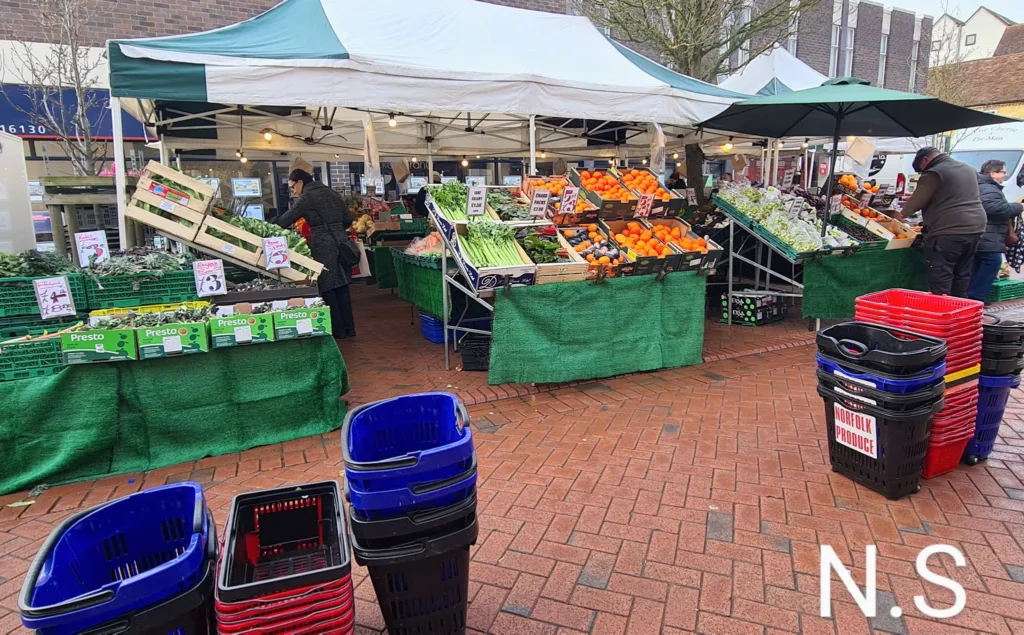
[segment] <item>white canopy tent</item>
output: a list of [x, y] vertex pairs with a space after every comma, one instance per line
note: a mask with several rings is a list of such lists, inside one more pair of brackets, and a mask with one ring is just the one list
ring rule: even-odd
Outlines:
[[[544, 148], [579, 156], [616, 156], [617, 148], [592, 143], [592, 134], [623, 131], [614, 143], [641, 149], [647, 121], [688, 127], [718, 113], [743, 95], [675, 73], [604, 36], [584, 17], [528, 11], [468, 0], [391, 0], [384, 16], [377, 5], [353, 0], [285, 0], [264, 14], [228, 27], [190, 35], [108, 42], [112, 103], [119, 102], [161, 133], [203, 126], [227, 130], [236, 125], [241, 138], [189, 139], [188, 147], [240, 148], [255, 151], [359, 155], [362, 145], [362, 117], [373, 117], [381, 155], [401, 156], [479, 154], [534, 157]], [[269, 129], [278, 132], [269, 143], [262, 134]]]
[[719, 83], [722, 88], [743, 93], [761, 95], [772, 95], [820, 86], [828, 77], [815, 70], [780, 46], [775, 46], [771, 50], [756, 57], [740, 70]]

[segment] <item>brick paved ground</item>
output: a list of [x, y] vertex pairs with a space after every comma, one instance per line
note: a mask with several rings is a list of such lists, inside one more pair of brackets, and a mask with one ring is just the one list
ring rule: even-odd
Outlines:
[[[470, 406], [480, 465], [480, 538], [472, 553], [469, 622], [474, 633], [707, 633], [713, 635], [787, 633], [903, 633], [938, 635], [979, 632], [1021, 635], [1024, 623], [1024, 391], [1015, 391], [994, 455], [987, 463], [927, 481], [919, 494], [894, 503], [831, 472], [828, 464], [822, 403], [815, 391], [812, 346], [710, 362], [702, 366], [621, 377]], [[0, 497], [0, 633], [18, 630], [17, 595], [29, 562], [54, 525], [76, 510], [144, 488], [191, 478], [203, 484], [219, 525], [223, 527], [232, 495], [241, 492], [340, 477], [343, 473], [338, 432], [152, 471], [51, 488], [26, 507], [7, 507], [28, 497], [23, 493]], [[864, 585], [865, 544], [878, 544], [879, 618], [865, 619], [836, 580], [834, 619], [818, 617], [818, 544], [830, 544]], [[967, 589], [967, 610], [941, 624], [921, 617], [912, 596], [925, 595], [933, 606], [948, 606], [952, 593], [919, 580], [912, 565], [920, 548], [937, 543], [951, 544], [966, 554], [967, 566], [957, 569], [949, 558], [936, 557], [932, 568], [960, 582]], [[379, 632], [384, 626], [366, 571], [355, 567], [359, 633]], [[349, 359], [357, 376], [373, 369]], [[906, 613], [898, 620], [887, 616], [895, 604]], [[737, 339], [760, 330], [734, 327]]]

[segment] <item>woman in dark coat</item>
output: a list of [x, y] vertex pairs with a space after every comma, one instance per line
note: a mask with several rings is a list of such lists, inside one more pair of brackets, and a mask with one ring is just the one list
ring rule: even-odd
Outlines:
[[982, 165], [978, 178], [980, 199], [987, 216], [987, 226], [975, 252], [972, 276], [968, 290], [968, 298], [975, 300], [985, 302], [997, 277], [1007, 245], [1007, 237], [1012, 221], [1023, 212], [1021, 203], [1009, 203], [1002, 192], [1002, 183], [1006, 176], [1005, 162], [990, 159]]
[[320, 295], [331, 310], [333, 336], [337, 339], [355, 336], [355, 331], [350, 292], [351, 271], [339, 266], [339, 247], [343, 241], [352, 241], [347, 229], [353, 224], [346, 204], [340, 194], [313, 178], [313, 169], [310, 163], [300, 157], [293, 161], [289, 175], [289, 187], [294, 198], [288, 211], [276, 219], [277, 225], [288, 227], [303, 218], [310, 227], [309, 245], [313, 259], [323, 264], [325, 268], [318, 280]]

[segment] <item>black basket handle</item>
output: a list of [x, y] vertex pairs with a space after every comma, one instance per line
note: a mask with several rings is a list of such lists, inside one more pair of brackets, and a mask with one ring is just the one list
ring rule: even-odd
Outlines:
[[419, 495], [445, 488], [471, 477], [477, 470], [477, 459], [474, 451], [471, 467], [463, 472], [443, 480], [419, 485], [412, 487], [413, 494]]
[[470, 423], [470, 417], [464, 405], [460, 399], [456, 399], [456, 412], [457, 418], [461, 425], [462, 429], [469, 427]]
[[854, 359], [860, 359], [869, 352], [867, 345], [860, 341], [848, 339], [843, 339], [838, 341], [838, 350], [845, 356]]

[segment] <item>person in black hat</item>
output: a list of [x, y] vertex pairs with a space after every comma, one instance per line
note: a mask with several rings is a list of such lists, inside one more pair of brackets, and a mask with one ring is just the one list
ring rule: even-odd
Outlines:
[[980, 200], [977, 175], [971, 166], [954, 160], [930, 145], [917, 151], [912, 166], [921, 175], [916, 189], [901, 212], [906, 218], [921, 210], [924, 223], [924, 246], [928, 259], [928, 278], [930, 290], [933, 294], [966, 298], [973, 268], [974, 255], [987, 223], [987, 217]]

